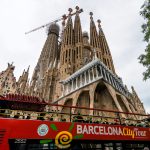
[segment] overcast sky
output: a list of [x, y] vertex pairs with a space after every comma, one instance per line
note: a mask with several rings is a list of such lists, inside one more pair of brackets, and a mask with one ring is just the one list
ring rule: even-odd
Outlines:
[[139, 14], [140, 8], [143, 3], [143, 0], [0, 0], [0, 57], [0, 71], [6, 69], [8, 63], [14, 62], [15, 67], [15, 75], [17, 79], [22, 74], [23, 70], [27, 68], [30, 64], [30, 78], [32, 75], [33, 69], [34, 69], [47, 36], [45, 29], [42, 29], [27, 35], [24, 34], [25, 32], [56, 19], [66, 13], [68, 13], [68, 8], [70, 7], [74, 9], [76, 5], [77, 5], [85, 11], [81, 15], [82, 31], [89, 31], [89, 13], [91, 10], [94, 14], [94, 20], [101, 19], [102, 23], [102, 27], [106, 36], [112, 55], [117, 74], [122, 77], [124, 83], [128, 86], [129, 90], [132, 85], [134, 86], [146, 109], [146, 112], [150, 112], [150, 80], [143, 81], [142, 73], [145, 69], [138, 62], [138, 56], [144, 51], [145, 45], [143, 41], [143, 35], [141, 32], [141, 25], [144, 21], [142, 17]]

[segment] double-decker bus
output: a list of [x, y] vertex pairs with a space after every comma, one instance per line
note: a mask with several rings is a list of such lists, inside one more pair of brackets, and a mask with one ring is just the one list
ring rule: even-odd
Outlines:
[[[150, 136], [149, 115], [131, 113], [114, 111], [98, 109], [94, 109], [83, 107], [67, 106], [52, 104], [44, 104], [51, 107], [45, 111], [41, 111], [39, 108], [40, 111], [22, 110], [16, 110], [8, 108], [0, 108], [0, 150], [41, 150], [62, 149], [83, 150], [89, 149], [94, 150], [146, 150], [150, 149]], [[1, 105], [6, 99], [1, 96], [0, 101]], [[66, 107], [65, 111], [62, 109]], [[5, 106], [8, 104], [5, 102]]]

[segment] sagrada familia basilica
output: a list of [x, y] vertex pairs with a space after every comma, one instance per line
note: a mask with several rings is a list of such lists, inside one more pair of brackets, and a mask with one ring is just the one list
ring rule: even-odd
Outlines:
[[[75, 13], [72, 12], [72, 9], [69, 9], [69, 13], [67, 17], [63, 16], [62, 23], [62, 30], [60, 34], [59, 27], [56, 23], [52, 23], [49, 27], [47, 37], [36, 66], [33, 73], [31, 80], [29, 82], [29, 67], [26, 71], [25, 69], [22, 74], [16, 82], [13, 72], [15, 68], [13, 65], [8, 63], [8, 68], [0, 73], [0, 95], [5, 95], [9, 93], [26, 95], [39, 97], [42, 100], [44, 100], [49, 103], [59, 104], [73, 106], [78, 106], [92, 108], [121, 111], [126, 112], [135, 113], [139, 113], [146, 114], [142, 103], [133, 87], [131, 93], [128, 89], [124, 84], [121, 78], [118, 76], [113, 63], [112, 55], [102, 28], [100, 19], [97, 21], [98, 25], [97, 28], [94, 21], [92, 11], [90, 14], [90, 30], [87, 32], [82, 32], [82, 28], [80, 20], [80, 13], [83, 11], [77, 7]], [[68, 108], [64, 108], [63, 111], [67, 111]], [[73, 21], [73, 15], [75, 16]]]

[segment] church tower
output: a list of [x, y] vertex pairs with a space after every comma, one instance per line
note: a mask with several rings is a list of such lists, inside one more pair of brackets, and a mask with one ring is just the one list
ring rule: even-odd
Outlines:
[[75, 46], [74, 51], [75, 67], [74, 71], [76, 71], [80, 69], [83, 65], [83, 58], [84, 60], [83, 55], [83, 43], [82, 30], [80, 21], [79, 12], [83, 10], [81, 8], [80, 11], [78, 6], [76, 6], [76, 12], [74, 24], [74, 36]]
[[74, 72], [74, 61], [75, 63], [74, 54], [74, 32], [73, 27], [72, 18], [71, 14], [72, 10], [73, 9], [69, 8], [69, 13], [67, 22], [66, 26], [64, 30], [63, 37], [61, 45], [60, 60], [60, 69], [61, 79], [64, 79], [69, 76]]
[[100, 45], [102, 53], [102, 56], [103, 60], [102, 60], [105, 65], [114, 73], [115, 73], [115, 68], [114, 67], [112, 58], [110, 50], [106, 39], [103, 31], [101, 25], [101, 21], [100, 20], [96, 21], [98, 22], [99, 33], [98, 37], [100, 41]]
[[93, 52], [93, 56], [94, 54], [94, 50], [98, 59], [99, 58], [102, 62], [103, 61], [102, 56], [100, 45], [100, 41], [99, 40], [98, 35], [95, 24], [93, 18], [93, 14], [94, 13], [90, 12], [90, 42], [91, 48]]
[[46, 92], [49, 92], [50, 87], [53, 86], [50, 80], [54, 81], [53, 80], [52, 76], [53, 76], [52, 72], [51, 74], [48, 73], [49, 71], [54, 69], [58, 61], [59, 54], [58, 43], [59, 31], [59, 27], [58, 25], [54, 23], [55, 24], [51, 24], [48, 30], [48, 36], [43, 48], [39, 59], [34, 71], [31, 82], [30, 91], [30, 95], [34, 95], [38, 96], [42, 98], [49, 99], [49, 97], [45, 95], [50, 95]]
[[54, 23], [55, 24], [51, 24], [48, 30], [48, 36], [42, 51], [39, 59], [37, 65], [39, 68], [40, 73], [40, 77], [43, 78], [44, 76], [44, 74], [47, 70], [50, 64], [53, 64], [56, 58], [57, 58], [58, 50], [58, 43], [59, 29], [58, 25]]

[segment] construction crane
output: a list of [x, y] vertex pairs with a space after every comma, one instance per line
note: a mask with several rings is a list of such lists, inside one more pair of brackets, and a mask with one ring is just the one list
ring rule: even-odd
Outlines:
[[70, 14], [66, 15], [65, 14], [61, 17], [44, 25], [38, 27], [27, 32], [25, 32], [25, 34], [29, 34], [30, 33], [38, 30], [46, 27], [53, 23], [56, 23], [62, 20], [66, 20], [69, 16], [73, 16], [74, 15], [78, 12], [78, 13], [82, 13], [83, 11], [83, 9], [79, 9], [78, 5], [77, 7], [76, 5], [76, 12], [72, 13], [72, 9], [70, 8], [68, 9], [69, 13]]

